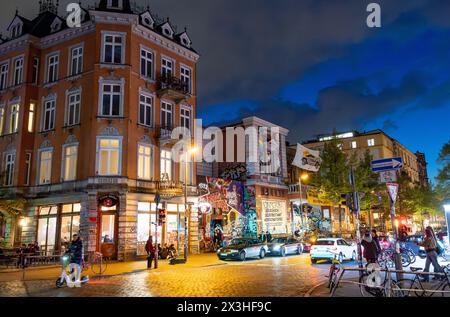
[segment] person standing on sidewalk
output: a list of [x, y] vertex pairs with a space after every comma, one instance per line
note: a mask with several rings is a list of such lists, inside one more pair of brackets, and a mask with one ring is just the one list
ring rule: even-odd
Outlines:
[[147, 269], [151, 269], [152, 267], [152, 263], [155, 259], [155, 248], [153, 244], [152, 237], [153, 236], [149, 236], [149, 237], [146, 244], [145, 249], [147, 253]]
[[375, 241], [373, 240], [371, 235], [369, 231], [366, 231], [366, 232], [363, 239], [362, 238], [361, 244], [364, 248], [363, 255], [366, 260], [368, 264], [375, 263], [377, 263], [378, 254], [377, 251], [377, 246]]
[[[440, 273], [442, 272], [442, 268], [440, 266], [438, 262], [438, 255], [436, 251], [437, 247], [437, 244], [433, 234], [433, 231], [429, 228], [428, 227], [425, 231], [425, 238], [423, 242], [419, 244], [419, 245], [424, 247], [427, 255], [426, 260], [425, 267], [423, 272], [425, 273], [429, 273], [430, 269], [430, 265], [433, 264], [435, 274], [436, 273]], [[429, 275], [425, 275], [423, 279], [421, 280], [424, 282], [428, 282], [429, 280]]]
[[379, 238], [377, 234], [377, 232], [374, 228], [372, 231], [372, 238], [374, 241], [376, 245], [377, 249], [377, 259], [380, 254], [382, 250], [381, 247], [379, 240]]

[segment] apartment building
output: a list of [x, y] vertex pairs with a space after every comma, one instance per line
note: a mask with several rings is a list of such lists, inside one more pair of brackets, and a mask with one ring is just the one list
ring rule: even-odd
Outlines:
[[[16, 234], [9, 244], [28, 243], [37, 240], [42, 250], [49, 253], [60, 251], [72, 234], [80, 232], [84, 240], [86, 252], [99, 251], [110, 257], [122, 260], [144, 254], [144, 245], [150, 232], [158, 237], [158, 242], [178, 243], [181, 221], [186, 209], [181, 184], [187, 184], [190, 202], [195, 200], [195, 167], [193, 163], [173, 163], [171, 150], [174, 144], [170, 137], [173, 129], [180, 126], [192, 129], [196, 111], [196, 67], [199, 57], [186, 30], [177, 31], [169, 20], [161, 20], [148, 9], [138, 12], [131, 8], [130, 0], [102, 0], [94, 8], [82, 8], [81, 27], [70, 28], [58, 13], [58, 5], [51, 0], [40, 1], [38, 16], [30, 20], [16, 13], [7, 30], [9, 36], [0, 41], [0, 145], [3, 198], [23, 198], [27, 201], [25, 210], [13, 219], [10, 231]], [[156, 212], [155, 195], [158, 191], [164, 200], [158, 207], [167, 210], [167, 222], [154, 233]], [[196, 242], [196, 233], [189, 230], [189, 243], [192, 236]]]

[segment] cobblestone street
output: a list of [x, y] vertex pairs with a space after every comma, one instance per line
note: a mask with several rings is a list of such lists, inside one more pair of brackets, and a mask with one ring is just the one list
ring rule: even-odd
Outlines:
[[0, 283], [0, 296], [24, 296], [39, 297], [44, 296], [59, 297], [97, 297], [109, 296], [122, 297], [147, 297], [151, 296], [160, 297], [203, 297], [228, 296], [232, 297], [251, 296], [277, 296], [289, 297], [302, 296], [314, 286], [325, 280], [329, 264], [310, 265], [309, 255], [305, 255], [283, 258], [267, 258], [263, 260], [250, 260], [246, 262], [220, 262], [204, 266], [190, 267], [179, 265], [160, 270], [132, 273], [109, 277], [92, 279], [89, 284], [81, 288], [70, 289], [66, 287], [61, 289], [55, 289], [55, 279], [23, 281], [9, 281]]

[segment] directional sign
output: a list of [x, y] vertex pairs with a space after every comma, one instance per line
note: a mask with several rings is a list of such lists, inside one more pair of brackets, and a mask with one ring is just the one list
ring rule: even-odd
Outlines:
[[401, 169], [403, 166], [403, 159], [399, 157], [400, 158], [394, 158], [384, 159], [372, 161], [372, 165], [371, 163], [373, 173], [374, 172], [381, 172], [383, 171]]
[[383, 183], [393, 183], [397, 182], [397, 174], [395, 170], [391, 170], [387, 171], [384, 171], [379, 173], [380, 175], [380, 182]]

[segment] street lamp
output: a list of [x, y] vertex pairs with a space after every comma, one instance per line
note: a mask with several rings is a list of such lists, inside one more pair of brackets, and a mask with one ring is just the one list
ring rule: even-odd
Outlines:
[[[302, 193], [302, 180], [306, 182], [309, 178], [309, 174], [305, 173], [301, 174], [303, 175], [299, 175], [299, 190], [300, 198], [299, 205], [301, 221], [301, 222], [303, 226], [304, 221], [303, 216], [303, 212]], [[294, 215], [294, 211], [292, 211], [292, 234], [294, 237], [295, 233], [295, 228]]]
[[447, 236], [449, 240], [449, 244], [450, 242], [450, 209], [450, 202], [446, 202], [448, 203], [445, 203], [443, 207], [444, 207], [446, 220], [447, 228]]
[[185, 153], [185, 167], [184, 188], [184, 201], [185, 205], [184, 216], [184, 260], [186, 263], [187, 259], [187, 245], [188, 243], [187, 238], [188, 232], [187, 227], [188, 223], [187, 219], [188, 215], [188, 210], [189, 210], [187, 201], [187, 197], [188, 167], [189, 162], [188, 161], [189, 155], [193, 155], [199, 150], [195, 147], [191, 146]]

